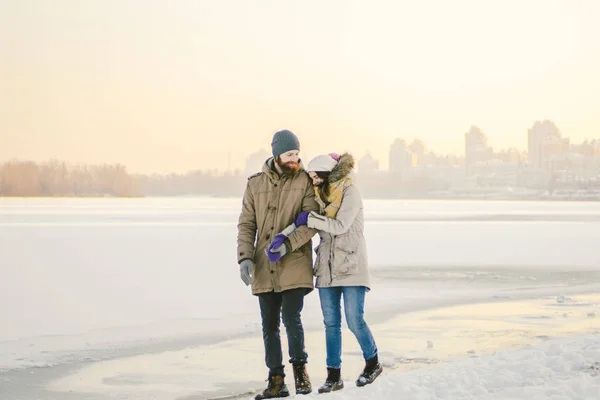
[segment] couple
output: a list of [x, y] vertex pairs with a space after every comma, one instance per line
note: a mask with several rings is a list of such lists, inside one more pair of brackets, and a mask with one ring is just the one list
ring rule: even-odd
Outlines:
[[[268, 386], [256, 399], [276, 398], [290, 396], [284, 381], [285, 377], [280, 336], [280, 316], [286, 328], [290, 359], [293, 369], [296, 394], [309, 394], [312, 388], [306, 368], [307, 359], [301, 315], [305, 295], [313, 290], [313, 271], [315, 276], [326, 330], [327, 378], [318, 391], [324, 393], [344, 388], [341, 373], [341, 302], [343, 297], [346, 322], [361, 347], [366, 366], [355, 383], [359, 387], [373, 382], [382, 371], [374, 339], [363, 317], [365, 296], [369, 288], [369, 275], [367, 267], [366, 245], [363, 235], [363, 210], [361, 198], [349, 175], [354, 166], [354, 158], [350, 155], [327, 154], [314, 157], [305, 171], [299, 158], [299, 139], [289, 129], [275, 133], [271, 144], [273, 156], [266, 161], [261, 172], [248, 178], [238, 225], [237, 255], [241, 277], [246, 285], [252, 284], [252, 293], [258, 297], [261, 315], [266, 364], [269, 369]], [[312, 238], [318, 231], [321, 242], [316, 249], [317, 257], [313, 270]]]

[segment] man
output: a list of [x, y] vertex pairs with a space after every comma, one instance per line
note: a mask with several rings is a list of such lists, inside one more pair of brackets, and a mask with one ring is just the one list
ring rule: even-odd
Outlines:
[[246, 285], [252, 284], [252, 293], [258, 297], [261, 313], [266, 365], [269, 369], [268, 386], [262, 393], [256, 396], [256, 400], [290, 396], [284, 381], [285, 377], [280, 336], [280, 314], [286, 329], [290, 360], [293, 366], [296, 394], [308, 394], [313, 390], [306, 370], [307, 354], [304, 347], [304, 333], [301, 320], [304, 296], [313, 290], [312, 253], [311, 237], [317, 232], [305, 226], [299, 227], [287, 236], [277, 234], [294, 222], [296, 216], [303, 211], [319, 211], [312, 183], [299, 158], [300, 145], [297, 136], [288, 130], [275, 132], [271, 145], [273, 157], [266, 160], [261, 172], [249, 177], [243, 199], [243, 204], [238, 225], [237, 254], [241, 278]]

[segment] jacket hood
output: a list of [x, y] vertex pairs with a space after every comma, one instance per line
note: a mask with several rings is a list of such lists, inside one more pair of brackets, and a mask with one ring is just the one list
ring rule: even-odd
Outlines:
[[329, 176], [329, 182], [335, 182], [340, 180], [346, 177], [351, 173], [354, 168], [355, 162], [354, 157], [348, 153], [343, 153], [340, 157], [338, 162], [331, 172]]

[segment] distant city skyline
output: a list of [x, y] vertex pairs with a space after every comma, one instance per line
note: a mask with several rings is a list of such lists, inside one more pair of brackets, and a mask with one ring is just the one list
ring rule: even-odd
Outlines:
[[[363, 149], [362, 153], [353, 152], [359, 164], [359, 171], [361, 162], [368, 162], [368, 170], [375, 170], [396, 172], [426, 163], [423, 157], [429, 155], [439, 158], [453, 158], [457, 160], [456, 165], [464, 165], [468, 168], [471, 165], [496, 159], [509, 163], [528, 163], [537, 168], [544, 168], [544, 157], [564, 153], [569, 153], [573, 146], [580, 147], [587, 143], [595, 144], [593, 151], [595, 156], [600, 156], [600, 137], [585, 140], [579, 143], [571, 141], [570, 137], [563, 135], [559, 128], [550, 120], [534, 121], [524, 136], [526, 143], [525, 149], [520, 149], [516, 147], [500, 148], [495, 148], [489, 144], [485, 131], [477, 126], [473, 125], [462, 135], [463, 152], [457, 154], [449, 153], [443, 154], [428, 146], [426, 142], [416, 137], [410, 141], [403, 137], [398, 137], [389, 145], [388, 152], [387, 165], [372, 155], [369, 149]], [[263, 148], [251, 154], [247, 157], [243, 173], [250, 174], [256, 171], [266, 158], [270, 156], [269, 152]], [[529, 152], [532, 147], [535, 151], [531, 157]], [[364, 160], [368, 156], [371, 160]], [[429, 156], [429, 162], [433, 161]], [[393, 158], [392, 153], [396, 154]]]
[[[534, 127], [548, 123], [552, 125], [571, 145], [580, 145], [587, 142], [600, 142], [600, 135], [597, 137], [585, 138], [580, 142], [570, 142], [571, 138], [563, 134], [553, 121], [547, 120], [534, 121], [532, 126], [524, 132], [523, 139], [525, 146], [521, 148], [514, 146], [496, 148], [488, 142], [489, 138], [485, 131], [478, 126], [472, 125], [463, 134], [458, 136], [457, 141], [460, 145], [456, 146], [463, 151], [445, 153], [439, 152], [424, 140], [418, 137], [400, 136], [395, 137], [388, 145], [387, 154], [379, 159], [369, 148], [364, 148], [359, 151], [355, 151], [347, 148], [343, 150], [336, 149], [332, 151], [342, 152], [347, 151], [352, 153], [359, 162], [366, 156], [371, 157], [376, 164], [378, 170], [388, 171], [392, 161], [389, 156], [392, 147], [399, 141], [405, 142], [407, 147], [417, 143], [424, 146], [424, 151], [440, 157], [454, 157], [464, 159], [468, 158], [468, 153], [465, 148], [465, 136], [474, 131], [484, 135], [486, 147], [495, 152], [512, 152], [516, 151], [520, 154], [527, 155], [531, 141], [529, 133]], [[183, 171], [136, 171], [131, 169], [126, 162], [118, 161], [113, 163], [124, 165], [130, 173], [151, 174], [185, 173], [190, 171], [207, 170], [213, 170], [222, 173], [237, 171], [243, 174], [248, 174], [256, 172], [257, 168], [253, 167], [249, 169], [248, 165], [262, 164], [271, 155], [270, 143], [258, 147], [253, 151], [242, 155], [242, 162], [236, 161], [232, 162], [232, 156], [231, 152], [227, 154], [227, 164], [222, 168], [210, 167], [204, 168], [199, 167]], [[55, 160], [72, 164], [89, 164], [57, 158], [50, 158], [37, 160], [14, 157], [0, 160], [0, 163], [12, 160], [41, 162]], [[306, 162], [311, 158], [321, 153], [305, 150], [306, 145], [302, 145], [301, 159]], [[109, 162], [100, 162], [96, 164], [104, 164]]]

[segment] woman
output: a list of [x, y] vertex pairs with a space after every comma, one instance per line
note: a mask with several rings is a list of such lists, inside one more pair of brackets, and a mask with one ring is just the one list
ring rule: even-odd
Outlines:
[[326, 331], [327, 369], [328, 373], [326, 381], [319, 389], [320, 394], [344, 388], [341, 376], [341, 302], [343, 298], [347, 325], [356, 338], [361, 348], [366, 365], [356, 382], [356, 386], [364, 386], [373, 382], [383, 371], [378, 359], [378, 350], [372, 334], [364, 318], [365, 295], [370, 289], [365, 239], [363, 235], [364, 227], [363, 207], [360, 194], [349, 175], [354, 167], [354, 157], [349, 154], [326, 154], [315, 157], [308, 165], [307, 169], [315, 187], [316, 199], [320, 206], [322, 213], [310, 212], [303, 212], [298, 215], [295, 222], [296, 226], [305, 225], [318, 231], [321, 239], [316, 251], [315, 274]]

